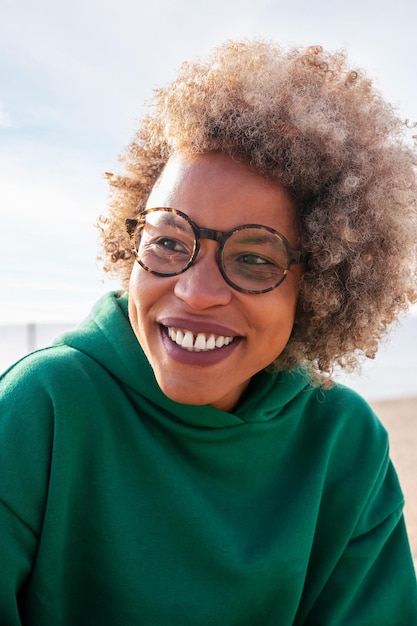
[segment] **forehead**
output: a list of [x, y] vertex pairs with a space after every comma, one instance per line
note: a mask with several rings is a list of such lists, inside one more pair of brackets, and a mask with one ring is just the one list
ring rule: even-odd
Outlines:
[[201, 226], [223, 230], [226, 226], [230, 228], [245, 223], [258, 223], [267, 225], [282, 231], [282, 227], [288, 228], [295, 218], [295, 203], [286, 189], [268, 180], [247, 164], [234, 160], [230, 156], [219, 153], [198, 154], [194, 155], [179, 153], [170, 158], [151, 192], [147, 202], [147, 208], [164, 207], [176, 208], [186, 213]]

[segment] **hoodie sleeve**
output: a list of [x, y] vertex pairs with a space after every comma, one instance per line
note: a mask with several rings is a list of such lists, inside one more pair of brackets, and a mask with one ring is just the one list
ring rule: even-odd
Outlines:
[[[417, 589], [416, 578], [403, 516], [403, 500], [396, 473], [389, 459], [388, 451], [376, 477], [355, 529], [338, 559], [309, 614], [302, 619], [303, 626], [409, 626], [417, 623]], [[324, 544], [322, 558], [325, 559], [325, 545]]]
[[18, 606], [19, 595], [30, 576], [36, 556], [47, 494], [53, 432], [51, 404], [46, 387], [34, 371], [34, 359], [29, 357], [24, 359], [2, 376], [0, 380], [0, 571], [0, 623], [12, 626], [21, 624]]

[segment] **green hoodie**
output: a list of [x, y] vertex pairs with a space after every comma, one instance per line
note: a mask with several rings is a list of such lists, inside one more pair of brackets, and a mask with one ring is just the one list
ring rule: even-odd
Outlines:
[[65, 335], [51, 347], [29, 355], [3, 375], [0, 385], [0, 625], [5, 626], [250, 626], [380, 626], [417, 624], [416, 582], [402, 515], [403, 497], [388, 457], [387, 435], [367, 404], [351, 390], [338, 386], [327, 392], [310, 386], [303, 372], [261, 373], [252, 381], [251, 392], [232, 415], [208, 406], [180, 405], [163, 395], [127, 320], [127, 297], [109, 294], [99, 302], [88, 321], [79, 329]]

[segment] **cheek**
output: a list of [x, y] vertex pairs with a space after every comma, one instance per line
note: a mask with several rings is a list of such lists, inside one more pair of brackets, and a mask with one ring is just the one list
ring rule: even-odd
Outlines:
[[282, 296], [282, 300], [277, 306], [282, 309], [282, 315], [287, 319], [289, 324], [293, 327], [299, 295], [299, 285], [301, 274], [298, 267], [296, 268], [292, 268], [288, 277], [278, 289], [282, 288], [282, 292], [277, 295]]
[[132, 268], [129, 281], [129, 292], [133, 292], [138, 289], [144, 277], [143, 274], [147, 274], [145, 272], [137, 262], [135, 262]]
[[151, 299], [153, 292], [157, 286], [157, 283], [155, 286], [155, 277], [142, 268], [136, 263], [135, 264], [131, 273], [129, 284], [129, 301], [133, 302], [137, 308], [143, 307], [147, 301]]
[[143, 339], [152, 327], [152, 322], [155, 318], [156, 312], [160, 307], [162, 302], [169, 300], [173, 289], [169, 279], [157, 277], [148, 272], [142, 268], [136, 263], [132, 270], [129, 283], [129, 315], [132, 326], [137, 336], [140, 334]]
[[136, 263], [132, 270], [132, 271], [129, 283], [129, 318], [134, 331], [138, 339], [145, 317], [143, 312], [147, 305], [146, 296], [150, 289], [146, 289], [146, 274]]
[[[264, 329], [264, 341], [271, 349], [279, 352], [283, 350], [291, 334], [295, 317], [297, 302], [298, 290], [293, 285], [289, 284], [281, 292], [277, 292], [276, 295], [269, 304], [264, 306], [262, 310], [262, 325]], [[284, 288], [283, 283], [278, 289]]]

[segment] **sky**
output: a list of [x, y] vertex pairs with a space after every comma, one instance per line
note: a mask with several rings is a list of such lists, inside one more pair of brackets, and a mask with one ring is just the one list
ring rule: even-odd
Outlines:
[[260, 37], [286, 44], [320, 44], [331, 50], [346, 49], [352, 64], [365, 70], [404, 119], [417, 120], [417, 39], [416, 35], [417, 3], [413, 0], [383, 3], [379, 0], [351, 0], [345, 3], [332, 0], [238, 0], [100, 0], [36, 0], [0, 0], [0, 324], [21, 322], [82, 321], [101, 294], [118, 286], [104, 278], [95, 258], [98, 252], [96, 218], [106, 209], [107, 185], [103, 173], [117, 167], [117, 158], [130, 139], [152, 90], [171, 81], [182, 61], [201, 56], [226, 39]]

